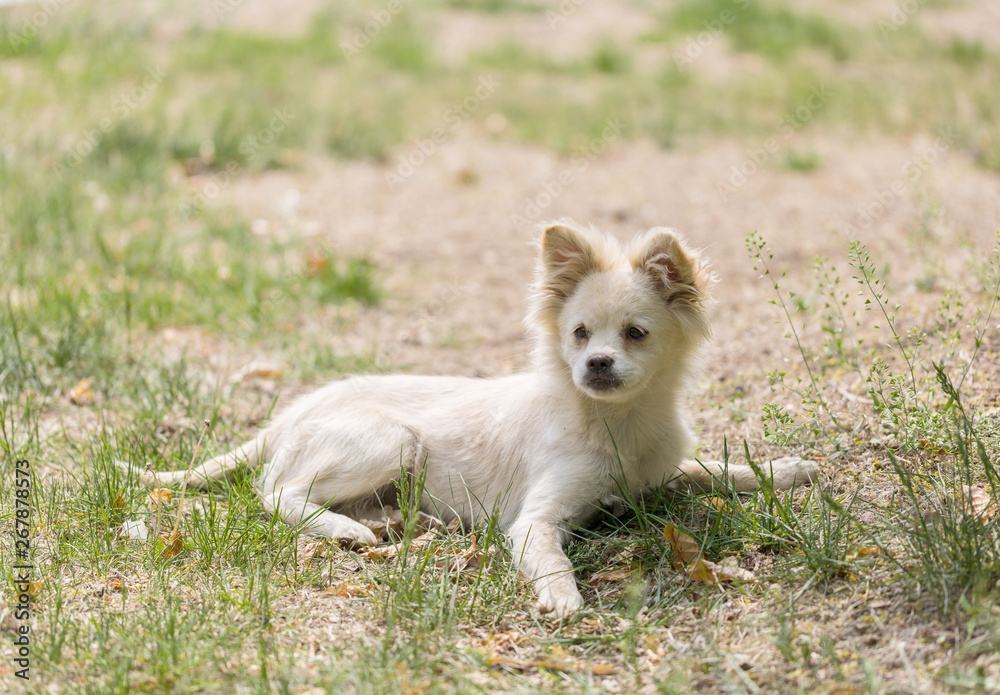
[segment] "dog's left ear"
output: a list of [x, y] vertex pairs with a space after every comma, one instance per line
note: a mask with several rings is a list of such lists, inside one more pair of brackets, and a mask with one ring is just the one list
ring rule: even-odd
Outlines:
[[684, 301], [694, 304], [701, 304], [708, 300], [708, 290], [712, 280], [711, 274], [705, 271], [697, 254], [687, 248], [678, 236], [671, 230], [664, 228], [654, 228], [645, 235], [632, 257], [632, 265], [635, 270], [646, 272], [653, 276], [668, 302]]

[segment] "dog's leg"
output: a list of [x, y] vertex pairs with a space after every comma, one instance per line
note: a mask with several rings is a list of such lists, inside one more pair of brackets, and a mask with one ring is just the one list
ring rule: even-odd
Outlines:
[[288, 485], [271, 489], [269, 493], [258, 490], [262, 505], [269, 513], [277, 512], [282, 520], [290, 526], [301, 526], [302, 532], [325, 536], [335, 540], [346, 547], [371, 546], [380, 542], [373, 531], [352, 518], [331, 511], [324, 505], [310, 501], [307, 488], [304, 492], [300, 486]]
[[577, 588], [572, 565], [563, 549], [566, 534], [559, 521], [555, 505], [530, 505], [530, 501], [508, 530], [514, 562], [523, 575], [532, 581], [538, 600], [538, 608], [545, 613], [552, 613], [559, 619], [566, 618], [582, 606], [583, 599]]
[[263, 469], [257, 486], [264, 506], [270, 511], [276, 511], [285, 522], [293, 526], [302, 525], [304, 531], [329, 537], [351, 547], [377, 544], [378, 539], [371, 529], [352, 518], [330, 510], [370, 498], [374, 502], [377, 492], [398, 479], [401, 469], [414, 474], [423, 462], [423, 449], [415, 433], [402, 425], [373, 415], [357, 418], [346, 418], [317, 429], [310, 429], [283, 443]]
[[[667, 484], [672, 489], [691, 489], [701, 492], [709, 492], [727, 480], [731, 481], [734, 490], [738, 492], [750, 492], [758, 489], [759, 485], [756, 475], [750, 465], [740, 464], [727, 465], [717, 461], [686, 461], [681, 464], [677, 476]], [[818, 478], [819, 466], [816, 462], [793, 456], [774, 460], [766, 463], [761, 466], [764, 473], [770, 477], [774, 488], [778, 490], [787, 490], [799, 485], [810, 484]]]

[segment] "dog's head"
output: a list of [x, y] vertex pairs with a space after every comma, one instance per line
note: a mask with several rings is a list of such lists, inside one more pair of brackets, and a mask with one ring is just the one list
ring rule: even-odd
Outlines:
[[708, 291], [713, 279], [696, 254], [671, 229], [654, 228], [624, 248], [616, 239], [562, 220], [542, 229], [534, 299], [529, 320], [540, 334], [542, 358], [559, 361], [571, 374], [573, 383], [582, 393], [599, 400], [626, 400], [665, 376], [665, 369], [683, 373], [689, 353], [710, 335], [707, 314], [709, 299]]

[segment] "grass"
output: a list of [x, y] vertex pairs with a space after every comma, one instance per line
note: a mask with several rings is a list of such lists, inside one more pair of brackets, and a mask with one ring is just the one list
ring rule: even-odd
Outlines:
[[[177, 40], [165, 41], [153, 17], [119, 17], [66, 4], [29, 38], [21, 32], [35, 7], [0, 11], [0, 118], [16, 137], [0, 149], [0, 522], [13, 529], [16, 460], [33, 462], [32, 692], [436, 692], [803, 691], [842, 685], [862, 693], [912, 687], [997, 688], [998, 516], [969, 509], [970, 489], [998, 502], [997, 420], [988, 395], [1000, 260], [979, 256], [961, 284], [896, 287], [893, 258], [857, 242], [837, 264], [818, 258], [812, 282], [784, 279], [759, 236], [749, 246], [787, 320], [799, 358], [772, 372], [773, 401], [760, 411], [761, 428], [723, 457], [760, 466], [781, 447], [826, 460], [824, 484], [808, 490], [735, 495], [722, 482], [716, 493], [631, 499], [622, 517], [602, 510], [568, 547], [589, 608], [562, 626], [537, 615], [495, 524], [421, 538], [411, 487], [400, 490], [405, 518], [398, 555], [380, 559], [302, 536], [261, 511], [249, 479], [157, 504], [115, 465], [116, 460], [179, 469], [246, 438], [276, 405], [277, 391], [264, 380], [231, 383], [217, 367], [229, 354], [265, 353], [294, 366], [281, 379], [294, 390], [340, 374], [378, 368], [373, 355], [345, 351], [331, 334], [371, 317], [391, 295], [370, 258], [344, 254], [289, 221], [281, 234], [260, 234], [243, 211], [222, 202], [231, 184], [280, 168], [298, 174], [306, 156], [391, 162], [395, 154], [441, 125], [447, 108], [469, 97], [481, 75], [494, 75], [502, 86], [469, 113], [470, 131], [498, 112], [508, 127], [481, 137], [570, 153], [600, 137], [609, 117], [625, 122], [622, 139], [690, 147], [722, 136], [754, 144], [792, 117], [797, 130], [850, 139], [955, 128], [959, 147], [990, 171], [1000, 167], [996, 85], [1000, 53], [984, 43], [932, 38], [912, 22], [890, 36], [780, 4], [688, 2], [671, 9], [640, 42], [600, 40], [577, 54], [558, 54], [509, 36], [454, 63], [438, 53], [435, 29], [441, 8], [546, 23], [545, 6], [528, 1], [412, 3], [354, 56], [340, 46], [384, 4], [332, 5], [292, 35], [244, 29], [237, 23], [179, 24]], [[737, 562], [757, 579], [710, 587], [678, 572], [662, 532], [668, 524], [691, 533], [710, 562]], [[735, 68], [721, 78], [671, 59], [723, 12], [737, 8], [717, 39]], [[779, 160], [790, 176], [819, 170], [825, 162], [805, 144]], [[180, 541], [127, 538], [123, 526], [138, 520], [168, 532], [180, 512]], [[13, 536], [2, 535], [4, 606], [16, 606]], [[794, 115], [820, 84], [833, 96], [805, 119]], [[929, 246], [931, 219], [913, 225], [913, 247]], [[863, 384], [863, 394], [844, 401], [844, 383]], [[3, 623], [5, 657], [12, 654], [9, 621]], [[0, 669], [5, 690], [25, 685]], [[937, 312], [915, 312], [917, 301], [937, 303]], [[198, 448], [204, 419], [213, 426]]]
[[736, 50], [758, 54], [777, 61], [786, 61], [802, 50], [817, 50], [826, 52], [837, 61], [849, 60], [854, 37], [848, 28], [820, 15], [809, 13], [798, 13], [786, 7], [729, 0], [695, 0], [680, 4], [669, 16], [668, 21], [672, 31], [684, 34], [705, 31], [725, 31]]

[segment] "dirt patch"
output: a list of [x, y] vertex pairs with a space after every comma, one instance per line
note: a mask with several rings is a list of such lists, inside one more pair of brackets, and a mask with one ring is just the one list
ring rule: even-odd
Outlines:
[[[532, 222], [568, 216], [625, 237], [653, 226], [674, 226], [703, 250], [720, 276], [715, 324], [720, 338], [708, 351], [708, 379], [734, 368], [735, 340], [746, 334], [755, 344], [778, 344], [784, 331], [778, 324], [765, 331], [759, 327], [761, 311], [771, 317], [766, 289], [758, 280], [743, 245], [747, 232], [760, 231], [774, 248], [776, 266], [790, 268], [790, 283], [807, 282], [814, 255], [844, 259], [848, 239], [858, 238], [870, 245], [875, 256], [890, 259], [930, 248], [953, 251], [892, 264], [889, 285], [907, 286], [930, 275], [944, 278], [964, 271], [971, 252], [960, 252], [960, 242], [981, 253], [993, 242], [992, 228], [1000, 228], [1000, 178], [977, 168], [962, 150], [938, 147], [928, 138], [875, 142], [849, 148], [829, 139], [799, 140], [795, 146], [817, 152], [824, 162], [820, 171], [801, 173], [784, 170], [773, 157], [749, 177], [738, 172], [754, 169], [754, 148], [728, 142], [669, 153], [645, 144], [617, 145], [584, 166], [535, 148], [496, 144], [472, 135], [445, 144], [395, 190], [385, 179], [393, 165], [311, 159], [301, 171], [267, 173], [235, 181], [219, 200], [267, 223], [268, 234], [311, 233], [345, 255], [368, 254], [376, 263], [388, 297], [378, 311], [362, 310], [357, 323], [337, 338], [344, 350], [391, 351], [400, 368], [434, 373], [503, 374], [528, 363], [521, 325], [534, 259]], [[932, 206], [934, 218], [919, 236], [910, 231]], [[559, 185], [560, 173], [572, 174], [570, 185]], [[292, 212], [286, 204], [289, 197], [299, 201]]]

